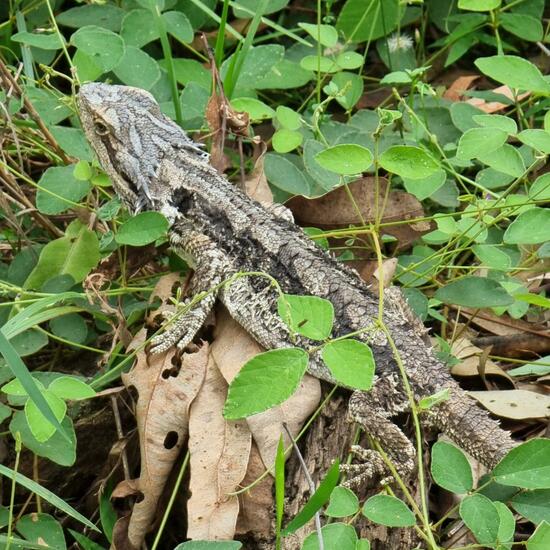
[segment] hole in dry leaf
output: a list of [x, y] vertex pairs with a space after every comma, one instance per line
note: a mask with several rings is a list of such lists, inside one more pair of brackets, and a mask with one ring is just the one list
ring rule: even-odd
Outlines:
[[181, 288], [181, 285], [180, 281], [176, 281], [172, 284], [170, 292], [172, 296], [176, 296], [177, 295], [177, 291]]
[[135, 503], [138, 503], [144, 500], [144, 496], [143, 492], [140, 491], [136, 493], [135, 498]]
[[161, 375], [163, 379], [167, 379], [172, 376], [173, 377], [177, 377], [179, 372], [179, 368], [175, 367], [171, 367], [173, 368], [163, 370]]
[[164, 442], [164, 447], [167, 449], [171, 449], [177, 444], [179, 437], [178, 433], [175, 431], [169, 431], [166, 436]]

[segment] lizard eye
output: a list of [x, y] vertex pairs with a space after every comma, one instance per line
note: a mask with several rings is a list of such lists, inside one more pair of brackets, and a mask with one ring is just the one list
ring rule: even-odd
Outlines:
[[94, 121], [94, 129], [97, 134], [101, 136], [107, 135], [109, 133], [109, 129], [106, 124], [99, 120], [95, 120], [97, 121]]

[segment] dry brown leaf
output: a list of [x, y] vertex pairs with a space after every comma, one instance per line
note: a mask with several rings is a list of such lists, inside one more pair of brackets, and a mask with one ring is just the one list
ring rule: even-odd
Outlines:
[[443, 97], [452, 101], [460, 101], [467, 90], [471, 87], [472, 83], [479, 78], [479, 75], [462, 75], [457, 78], [448, 88], [443, 95]]
[[[247, 418], [246, 420], [266, 467], [270, 468], [274, 465], [276, 451], [279, 439], [282, 433], [287, 446], [290, 442], [282, 426], [282, 422], [286, 423], [293, 437], [297, 435], [306, 420], [316, 408], [321, 398], [320, 381], [306, 374], [295, 393], [283, 403], [264, 412]], [[227, 383], [231, 382], [245, 362], [264, 350], [257, 342], [253, 340], [239, 324], [231, 318], [227, 310], [220, 308], [215, 331], [215, 339], [210, 351]]]
[[[265, 476], [261, 481], [257, 483], [250, 489], [239, 496], [240, 510], [236, 528], [236, 534], [245, 534], [253, 531], [255, 540], [270, 539], [272, 535], [273, 503], [273, 485], [274, 481], [272, 476]], [[257, 445], [253, 443], [246, 475], [241, 484], [245, 487], [256, 481], [265, 472], [265, 467], [258, 450]]]
[[390, 190], [387, 201], [383, 203], [388, 184], [387, 180], [379, 177], [378, 213], [376, 209], [376, 190], [375, 177], [365, 177], [350, 183], [349, 187], [361, 216], [359, 216], [344, 187], [340, 187], [329, 193], [316, 199], [309, 199], [299, 196], [292, 198], [287, 205], [292, 211], [297, 221], [304, 226], [313, 226], [326, 229], [348, 228], [350, 224], [361, 225], [361, 217], [367, 222], [374, 222], [377, 213], [383, 223], [403, 221], [403, 224], [395, 225], [382, 228], [383, 232], [396, 238], [398, 242], [397, 248], [401, 250], [407, 248], [416, 240], [431, 229], [430, 222], [419, 222], [407, 223], [405, 221], [423, 217], [424, 213], [421, 203], [412, 195], [401, 190]]
[[[466, 338], [457, 338], [454, 342], [450, 350], [454, 356], [461, 360], [459, 364], [453, 366], [451, 370], [452, 374], [458, 376], [480, 376], [480, 358], [484, 353], [482, 349], [472, 344], [470, 340]], [[506, 372], [490, 359], [486, 359], [483, 370], [484, 375], [497, 375], [503, 377], [513, 385], [514, 381]]]
[[[510, 108], [510, 105], [496, 101], [492, 101], [488, 102], [480, 98], [469, 98], [466, 102], [489, 114]], [[515, 99], [514, 93], [510, 87], [503, 85], [492, 90], [492, 92], [502, 95], [508, 98], [508, 99], [520, 101], [524, 99], [530, 95], [530, 92], [519, 93]]]
[[550, 417], [550, 396], [540, 394], [532, 391], [524, 390], [498, 390], [496, 391], [478, 391], [468, 392], [468, 394], [477, 400], [492, 413], [501, 417], [519, 420]]
[[[147, 357], [144, 351], [137, 352], [136, 364], [130, 372], [121, 376], [126, 388], [136, 388], [138, 395], [135, 412], [140, 442], [141, 468], [139, 479], [134, 481], [137, 489], [144, 498], [135, 504], [128, 526], [128, 540], [135, 548], [140, 546], [155, 515], [159, 498], [163, 490], [167, 478], [186, 438], [188, 429], [188, 411], [204, 380], [208, 354], [208, 345], [204, 344], [196, 353], [182, 355], [180, 369], [174, 363], [175, 352], [171, 351]], [[147, 332], [143, 329], [134, 337], [133, 346], [138, 348], [145, 340]]]
[[266, 178], [264, 170], [264, 156], [262, 153], [256, 161], [253, 169], [244, 181], [244, 190], [249, 197], [263, 204], [267, 205], [273, 203], [273, 195]]
[[486, 310], [481, 311], [470, 308], [460, 308], [460, 314], [470, 320], [472, 324], [482, 328], [489, 333], [502, 336], [508, 336], [524, 332], [535, 334], [540, 334], [544, 336], [544, 333], [549, 334], [547, 330], [541, 330], [540, 328], [520, 319], [514, 319], [507, 315], [498, 316]]
[[191, 497], [188, 502], [188, 529], [187, 536], [192, 539], [208, 540], [233, 539], [239, 510], [239, 502], [237, 497], [227, 496], [231, 492], [237, 490], [245, 475], [250, 453], [251, 435], [245, 421], [227, 421], [221, 416], [227, 393], [227, 385], [210, 354], [204, 386], [191, 406], [189, 418], [190, 486]]

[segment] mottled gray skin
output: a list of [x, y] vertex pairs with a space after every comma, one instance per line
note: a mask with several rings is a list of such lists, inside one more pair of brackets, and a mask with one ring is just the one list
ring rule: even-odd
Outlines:
[[[170, 238], [172, 246], [193, 266], [192, 295], [210, 290], [240, 272], [263, 272], [273, 276], [286, 293], [318, 296], [332, 301], [335, 312], [334, 337], [367, 328], [358, 338], [372, 345], [378, 376], [371, 392], [354, 392], [350, 400], [350, 415], [384, 446], [404, 474], [414, 470], [415, 451], [409, 440], [389, 418], [407, 409], [408, 401], [401, 382], [398, 368], [385, 336], [373, 322], [378, 316], [378, 298], [355, 273], [314, 244], [280, 207], [267, 209], [244, 194], [209, 166], [206, 154], [172, 121], [160, 113], [158, 105], [150, 94], [140, 89], [92, 83], [81, 87], [78, 101], [83, 128], [104, 169], [111, 178], [116, 192], [133, 213], [143, 209], [161, 211], [171, 223]], [[460, 389], [426, 342], [424, 328], [411, 313], [397, 288], [393, 287], [385, 292], [383, 319], [392, 336], [403, 362], [416, 400], [448, 387], [452, 397], [425, 413], [427, 422], [445, 433], [463, 448], [491, 468], [515, 445], [508, 433]], [[267, 349], [286, 347], [298, 344], [306, 349], [315, 344], [304, 338], [293, 341], [276, 311], [276, 293], [266, 277], [249, 276], [240, 278], [203, 298], [193, 309], [176, 319], [166, 332], [153, 340], [154, 351], [163, 351], [174, 345], [184, 347], [193, 339], [218, 297], [248, 333]], [[356, 451], [368, 463], [349, 468], [357, 481], [384, 476], [384, 467], [375, 451]], [[335, 383], [333, 378], [318, 356], [313, 355], [308, 370], [313, 376]]]

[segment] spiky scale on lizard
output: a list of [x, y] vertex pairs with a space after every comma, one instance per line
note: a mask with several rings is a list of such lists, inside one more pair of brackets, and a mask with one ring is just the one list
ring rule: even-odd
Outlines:
[[[270, 349], [295, 345], [286, 326], [277, 314], [275, 290], [268, 279], [259, 275], [236, 278], [230, 286], [219, 286], [218, 293], [210, 291], [239, 272], [265, 272], [275, 279], [285, 293], [315, 295], [332, 301], [335, 312], [333, 337], [368, 328], [357, 337], [371, 344], [376, 363], [377, 381], [371, 393], [355, 392], [350, 401], [350, 416], [381, 442], [396, 462], [406, 470], [412, 467], [414, 448], [389, 418], [406, 407], [396, 362], [385, 335], [375, 324], [378, 313], [378, 298], [354, 272], [315, 245], [290, 219], [273, 208], [267, 209], [248, 197], [211, 167], [204, 152], [173, 122], [161, 113], [158, 105], [149, 93], [135, 88], [92, 83], [82, 86], [78, 99], [83, 128], [104, 169], [111, 178], [115, 190], [132, 213], [147, 209], [162, 212], [170, 222], [171, 245], [186, 258], [195, 271], [192, 284], [192, 293], [207, 292], [207, 296], [175, 323], [170, 330], [153, 341], [157, 352], [176, 344], [183, 348], [192, 340], [218, 297], [235, 319], [263, 346]], [[426, 343], [424, 327], [410, 312], [398, 289], [394, 287], [385, 291], [383, 321], [391, 334], [405, 367], [415, 398], [420, 399], [445, 388], [450, 389], [450, 398], [429, 411], [430, 422], [491, 468], [514, 444], [509, 435], [462, 391]], [[335, 383], [330, 372], [317, 354], [313, 354], [308, 369], [314, 376]], [[315, 343], [299, 337], [297, 344], [307, 349]]]

